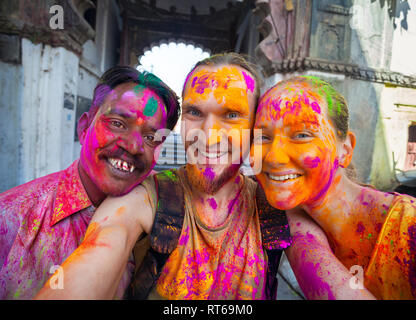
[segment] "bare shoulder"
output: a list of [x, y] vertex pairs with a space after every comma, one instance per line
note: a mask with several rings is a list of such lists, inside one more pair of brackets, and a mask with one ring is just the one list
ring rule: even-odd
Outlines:
[[292, 246], [288, 248], [287, 253], [289, 257], [291, 252], [297, 248], [301, 248], [312, 243], [322, 246], [329, 249], [329, 244], [325, 233], [321, 227], [302, 209], [298, 208], [294, 208], [286, 211], [289, 223], [290, 230], [293, 240]]

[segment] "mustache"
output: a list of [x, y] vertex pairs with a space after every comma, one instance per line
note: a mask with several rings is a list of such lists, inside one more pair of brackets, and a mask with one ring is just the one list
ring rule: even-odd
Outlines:
[[103, 150], [100, 156], [102, 157], [111, 158], [117, 158], [127, 162], [133, 165], [138, 171], [139, 172], [143, 172], [145, 169], [145, 165], [143, 161], [141, 161], [140, 156], [134, 156], [127, 151], [122, 148], [118, 147], [113, 149], [107, 150]]

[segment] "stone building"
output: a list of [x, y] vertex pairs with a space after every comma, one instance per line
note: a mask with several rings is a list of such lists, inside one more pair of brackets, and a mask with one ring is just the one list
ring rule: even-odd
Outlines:
[[277, 0], [267, 1], [257, 0], [256, 9], [262, 20], [259, 27], [264, 38], [256, 48], [256, 53], [266, 78], [266, 89], [278, 81], [294, 75], [304, 74], [315, 75], [329, 81], [346, 97], [350, 111], [350, 127], [357, 135], [358, 139], [353, 159], [361, 181], [375, 186], [380, 189], [391, 190], [398, 184], [396, 177], [403, 171], [416, 169], [415, 155], [416, 87], [416, 65], [412, 60], [412, 53], [416, 48], [416, 1], [392, 0], [388, 1], [380, 0], [363, 1], [357, 0]]

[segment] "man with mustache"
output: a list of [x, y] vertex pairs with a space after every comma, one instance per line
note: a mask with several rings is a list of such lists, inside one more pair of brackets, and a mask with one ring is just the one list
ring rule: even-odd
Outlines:
[[242, 175], [239, 170], [243, 160], [249, 153], [250, 139], [259, 93], [259, 79], [254, 68], [238, 54], [223, 54], [213, 56], [198, 63], [186, 79], [183, 92], [183, 111], [182, 136], [187, 153], [188, 163], [178, 170], [169, 170], [156, 175], [123, 197], [107, 198], [99, 208], [93, 218], [84, 241], [63, 265], [65, 276], [65, 290], [52, 290], [50, 284], [45, 285], [36, 298], [42, 299], [49, 298], [100, 299], [113, 297], [127, 259], [139, 236], [149, 233], [151, 247], [140, 266], [136, 271], [129, 298], [151, 299], [273, 299], [276, 294], [276, 272], [281, 252], [290, 245], [290, 236], [285, 214], [261, 203], [255, 200], [259, 190], [255, 181]]
[[[0, 299], [30, 299], [40, 290], [48, 278], [71, 253], [80, 245], [96, 209], [108, 195], [119, 196], [127, 193], [144, 180], [154, 167], [161, 142], [155, 136], [157, 131], [164, 128], [173, 129], [179, 117], [180, 110], [177, 95], [158, 78], [150, 73], [141, 73], [132, 67], [117, 66], [104, 73], [94, 91], [93, 101], [90, 110], [82, 115], [78, 123], [77, 130], [82, 147], [80, 157], [67, 169], [34, 180], [0, 194]], [[116, 296], [121, 298], [129, 281], [134, 265], [132, 259], [124, 270]]]

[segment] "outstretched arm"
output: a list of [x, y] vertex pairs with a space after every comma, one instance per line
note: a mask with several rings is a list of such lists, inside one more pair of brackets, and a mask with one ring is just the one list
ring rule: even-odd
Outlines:
[[85, 238], [78, 248], [62, 264], [62, 269], [57, 271], [63, 275], [63, 289], [55, 289], [50, 284], [57, 277], [56, 273], [49, 279], [34, 299], [112, 299], [116, 292], [117, 288], [127, 264], [128, 259], [137, 240], [143, 231], [149, 232], [153, 221], [153, 213], [146, 190], [143, 186], [139, 186], [125, 196], [113, 198], [107, 198], [96, 211], [86, 232]]
[[291, 233], [293, 237], [293, 243], [285, 252], [300, 286], [307, 299], [327, 299], [348, 300], [353, 299], [360, 300], [375, 299], [373, 295], [365, 288], [360, 289], [356, 279], [340, 261], [336, 257], [332, 252], [325, 234], [319, 226], [301, 209], [294, 209], [287, 212]]

